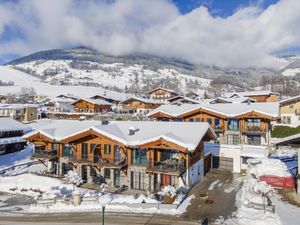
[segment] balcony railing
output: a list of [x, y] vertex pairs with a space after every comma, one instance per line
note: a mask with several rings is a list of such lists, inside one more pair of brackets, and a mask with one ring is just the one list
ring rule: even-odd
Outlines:
[[243, 132], [248, 133], [265, 133], [269, 130], [268, 129], [267, 127], [253, 126], [246, 126], [243, 130]]
[[84, 163], [88, 164], [90, 163], [98, 165], [107, 166], [121, 166], [126, 164], [126, 158], [124, 157], [104, 157], [97, 155], [81, 155], [79, 156], [75, 155], [71, 155], [73, 156], [68, 156], [69, 160], [76, 163]]
[[185, 169], [185, 165], [184, 160], [173, 159], [170, 159], [162, 161], [157, 161], [149, 160], [147, 165], [147, 169], [148, 171], [166, 173], [180, 173], [184, 171]]
[[216, 132], [223, 132], [224, 130], [224, 126], [216, 125], [213, 127], [213, 130]]
[[37, 158], [52, 159], [58, 158], [58, 152], [56, 150], [48, 149], [42, 150], [44, 149], [35, 149], [34, 154], [33, 153], [32, 157]]

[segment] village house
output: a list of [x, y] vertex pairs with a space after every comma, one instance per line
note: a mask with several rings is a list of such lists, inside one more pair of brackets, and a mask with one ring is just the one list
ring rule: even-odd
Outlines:
[[102, 114], [108, 113], [111, 108], [111, 106], [112, 104], [104, 100], [100, 99], [86, 99], [80, 98], [72, 103], [73, 107], [74, 105], [74, 109], [76, 112], [93, 113], [104, 113]]
[[129, 113], [139, 113], [146, 114], [155, 109], [161, 105], [165, 103], [162, 102], [154, 99], [149, 99], [138, 97], [131, 97], [119, 103], [123, 105], [123, 111]]
[[179, 95], [179, 94], [172, 90], [164, 88], [159, 87], [154, 89], [149, 92], [148, 91], [148, 96], [149, 95], [151, 99], [153, 99], [166, 102], [167, 100], [171, 98]]
[[176, 96], [174, 97], [173, 97], [167, 100], [169, 102], [167, 103], [174, 104], [199, 104], [200, 102], [192, 98], [191, 98], [184, 96]]
[[270, 145], [271, 126], [271, 122], [279, 120], [279, 107], [278, 103], [253, 103], [249, 104], [241, 103], [230, 104], [226, 103], [224, 104], [197, 104], [169, 105], [161, 106], [148, 114], [148, 117], [161, 121], [193, 122], [208, 122], [212, 127], [218, 136], [219, 143], [224, 144], [231, 144], [235, 145], [239, 144], [260, 145]]
[[269, 91], [249, 91], [245, 92], [231, 92], [225, 93], [221, 96], [225, 98], [242, 97], [248, 97], [255, 100], [257, 102], [276, 102], [278, 99], [279, 94], [275, 92]]
[[25, 141], [22, 137], [25, 133], [30, 131], [31, 130], [28, 126], [10, 118], [0, 118], [0, 155], [12, 153], [18, 151], [23, 150], [26, 144], [26, 139]]
[[68, 170], [76, 170], [86, 182], [106, 182], [113, 190], [124, 186], [128, 189], [152, 193], [161, 190], [161, 186], [172, 185], [178, 189], [181, 187], [190, 188], [204, 176], [204, 142], [214, 140], [216, 136], [208, 123], [174, 123], [131, 121], [97, 121], [43, 120], [34, 126], [36, 130], [24, 136], [25, 139], [35, 144], [35, 152], [33, 157], [42, 161], [48, 166], [48, 172], [54, 173], [58, 175], [65, 175]]
[[112, 110], [117, 111], [117, 112], [122, 110], [123, 109], [123, 105], [120, 103], [130, 97], [125, 94], [119, 94], [105, 93], [103, 94], [98, 94], [91, 97], [89, 98], [92, 99], [101, 99], [108, 102], [112, 104]]
[[0, 117], [9, 117], [15, 120], [17, 120], [21, 122], [29, 122], [37, 119], [37, 114], [38, 114], [37, 110], [37, 106], [32, 104], [0, 104]]
[[281, 122], [282, 124], [294, 127], [296, 127], [300, 125], [300, 95], [297, 96], [283, 100], [279, 102], [280, 108], [280, 112]]

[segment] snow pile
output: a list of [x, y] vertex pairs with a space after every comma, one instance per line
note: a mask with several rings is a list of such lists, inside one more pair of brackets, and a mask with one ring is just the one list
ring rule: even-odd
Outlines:
[[249, 170], [249, 172], [257, 177], [259, 177], [265, 175], [275, 175], [279, 177], [289, 177], [290, 175], [286, 166], [284, 163], [277, 159], [265, 159], [258, 161], [254, 163], [253, 159], [248, 162], [251, 164], [252, 164]]
[[142, 194], [137, 196], [135, 195], [127, 195], [129, 196], [123, 195], [114, 194], [110, 196], [112, 200], [111, 203], [126, 203], [130, 204], [141, 203], [159, 203], [159, 202], [155, 197], [150, 195], [148, 196]]
[[219, 183], [220, 180], [215, 180], [215, 181], [211, 183], [208, 189], [209, 191], [214, 190], [215, 186]]
[[164, 187], [162, 190], [163, 191], [158, 192], [159, 195], [166, 196], [171, 196], [169, 197], [174, 198], [176, 195], [176, 190], [173, 186], [169, 185], [165, 186]]
[[0, 192], [4, 192], [17, 193], [33, 196], [37, 197], [41, 195], [41, 193], [59, 195], [69, 195], [72, 191], [72, 185], [68, 184], [64, 184], [62, 181], [54, 178], [39, 176], [31, 174], [23, 174], [18, 176], [6, 177], [0, 177]]
[[282, 156], [292, 157], [296, 155], [297, 155], [297, 149], [291, 147], [283, 146], [278, 149], [273, 149], [271, 153], [271, 156], [283, 157]]
[[65, 181], [68, 183], [78, 186], [83, 183], [83, 182], [82, 178], [78, 175], [78, 173], [72, 170], [69, 170], [66, 176], [65, 177]]

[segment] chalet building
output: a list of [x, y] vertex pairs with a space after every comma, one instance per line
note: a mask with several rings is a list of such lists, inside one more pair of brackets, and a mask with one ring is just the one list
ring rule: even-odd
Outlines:
[[32, 104], [0, 104], [0, 117], [9, 117], [12, 119], [22, 122], [29, 122], [37, 119], [37, 114], [38, 114], [37, 110], [37, 106]]
[[260, 145], [270, 145], [271, 122], [279, 119], [279, 107], [278, 103], [253, 103], [249, 104], [241, 103], [229, 104], [199, 104], [171, 105], [165, 105], [158, 108], [148, 114], [148, 117], [156, 119], [160, 121], [195, 122], [207, 122], [211, 125], [218, 137], [220, 144], [231, 144], [235, 145], [239, 144]]
[[126, 187], [132, 190], [155, 192], [161, 190], [161, 186], [172, 185], [177, 188], [184, 187], [189, 188], [204, 177], [204, 142], [214, 140], [216, 136], [208, 123], [174, 123], [130, 121], [91, 121], [49, 120], [42, 120], [43, 126], [37, 124], [38, 129], [24, 136], [25, 139], [35, 144], [35, 152], [33, 157], [44, 161], [48, 166], [48, 171], [60, 175], [65, 175], [68, 170], [75, 170], [88, 182], [106, 182], [113, 191], [115, 188]]
[[98, 94], [91, 97], [89, 98], [92, 99], [100, 99], [108, 102], [111, 103], [112, 107], [113, 110], [118, 111], [122, 110], [123, 109], [122, 104], [119, 104], [123, 101], [130, 97], [125, 94], [124, 95], [116, 94], [110, 94], [106, 93], [102, 95]]
[[127, 99], [121, 102], [121, 103], [123, 106], [123, 110], [124, 112], [133, 113], [142, 113], [146, 114], [160, 106], [165, 103], [160, 101], [152, 99], [148, 99], [139, 97], [131, 97]]
[[18, 151], [23, 150], [26, 144], [26, 142], [22, 137], [26, 132], [30, 131], [30, 128], [26, 125], [19, 122], [10, 118], [0, 118], [0, 155], [12, 153]]
[[148, 93], [151, 99], [153, 99], [166, 102], [167, 100], [171, 98], [179, 95], [179, 94], [172, 90], [164, 88], [159, 87], [159, 88], [154, 89], [149, 92]]
[[185, 96], [189, 98], [191, 98], [197, 100], [203, 99], [207, 98], [207, 94], [205, 90], [199, 90], [201, 89], [193, 91], [188, 92]]
[[287, 99], [283, 100], [279, 102], [280, 107], [280, 111], [281, 123], [287, 125], [295, 127], [300, 126], [300, 95]]
[[255, 100], [257, 102], [276, 102], [278, 99], [279, 94], [275, 92], [267, 91], [251, 91], [247, 92], [234, 92], [224, 93], [222, 97], [228, 98], [239, 97], [248, 97]]
[[73, 107], [74, 105], [74, 109], [76, 112], [93, 113], [108, 113], [111, 108], [111, 103], [108, 102], [104, 100], [98, 99], [79, 99], [72, 103]]

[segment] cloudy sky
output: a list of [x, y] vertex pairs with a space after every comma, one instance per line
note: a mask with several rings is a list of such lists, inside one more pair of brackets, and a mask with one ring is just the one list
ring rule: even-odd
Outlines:
[[66, 48], [80, 46], [91, 47], [104, 52], [118, 55], [138, 52], [181, 59], [194, 63], [231, 67], [261, 66], [266, 67], [281, 67], [284, 63], [275, 56], [276, 54], [297, 51], [300, 46], [300, 0], [144, 0], [14, 0], [0, 0], [0, 63], [38, 51], [56, 48]]

